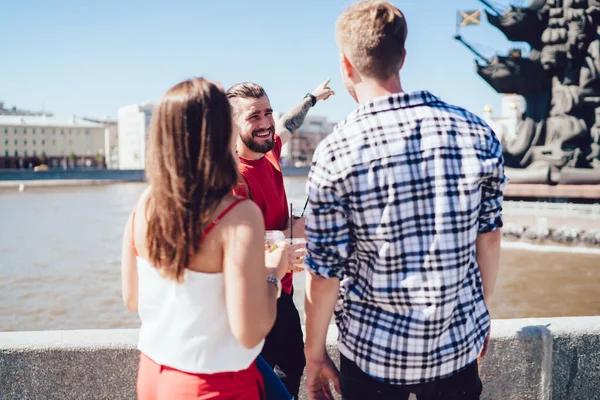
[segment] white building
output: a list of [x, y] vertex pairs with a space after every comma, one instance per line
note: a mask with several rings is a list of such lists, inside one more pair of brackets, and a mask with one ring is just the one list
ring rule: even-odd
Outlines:
[[501, 114], [498, 116], [494, 116], [492, 106], [486, 105], [484, 109], [483, 119], [489, 124], [499, 138], [501, 142], [509, 141], [516, 137], [518, 124], [521, 120], [526, 108], [526, 104], [525, 100], [522, 96], [514, 94], [506, 94], [502, 96], [501, 107]]
[[63, 118], [43, 115], [37, 116], [0, 115], [0, 168], [25, 168], [43, 163], [47, 163], [50, 167], [83, 166], [103, 166], [103, 160], [106, 153], [105, 142], [106, 129], [105, 125], [88, 121], [77, 117]]
[[122, 107], [118, 110], [118, 159], [119, 169], [145, 169], [146, 142], [153, 108], [153, 104], [136, 104]]
[[108, 169], [119, 169], [118, 155], [118, 126], [116, 122], [111, 124], [107, 125], [108, 134], [106, 136], [106, 147], [108, 152], [106, 156], [106, 164]]
[[118, 160], [118, 133], [117, 120], [109, 117], [99, 118], [89, 118], [83, 117], [86, 121], [98, 123], [103, 125], [106, 127], [107, 133], [105, 136], [105, 164], [107, 169], [119, 169]]

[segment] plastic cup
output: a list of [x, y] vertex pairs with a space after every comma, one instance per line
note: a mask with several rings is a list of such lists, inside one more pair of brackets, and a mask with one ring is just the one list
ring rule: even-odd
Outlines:
[[[286, 238], [285, 241], [288, 245], [288, 246], [297, 245], [304, 245], [304, 255], [306, 255], [306, 244], [307, 242], [305, 238]], [[304, 266], [304, 262], [302, 261], [302, 262], [297, 264], [293, 264], [294, 267], [300, 268], [304, 269], [303, 264]], [[293, 271], [296, 272], [301, 272], [299, 271]]]
[[305, 238], [285, 238], [286, 243], [289, 245], [297, 245], [299, 244], [306, 245], [307, 241]]
[[271, 250], [269, 251], [274, 251], [276, 248], [278, 243], [284, 242], [286, 239], [284, 234], [282, 231], [272, 230], [270, 231], [266, 231], [265, 234], [265, 245]]

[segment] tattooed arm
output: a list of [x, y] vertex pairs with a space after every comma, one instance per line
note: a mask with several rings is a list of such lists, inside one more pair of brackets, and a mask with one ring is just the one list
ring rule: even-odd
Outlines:
[[300, 104], [289, 111], [280, 118], [277, 124], [276, 129], [277, 134], [280, 138], [283, 144], [285, 144], [302, 124], [312, 104], [311, 100], [308, 98], [304, 98]]
[[[283, 144], [285, 144], [302, 124], [306, 116], [312, 105], [310, 98], [304, 98], [301, 103], [289, 111], [280, 118], [277, 124], [276, 129], [277, 134], [280, 138]], [[317, 87], [312, 93], [317, 99], [317, 101], [321, 100], [325, 100], [335, 93], [328, 86], [330, 79], [329, 79]]]

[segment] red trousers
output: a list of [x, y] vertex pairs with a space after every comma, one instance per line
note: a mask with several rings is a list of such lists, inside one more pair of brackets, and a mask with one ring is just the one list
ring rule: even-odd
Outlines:
[[257, 369], [255, 361], [248, 369], [241, 371], [210, 374], [196, 374], [183, 372], [175, 369], [157, 364], [141, 352], [137, 383], [138, 400], [186, 400], [190, 399], [199, 400], [217, 399], [232, 400], [265, 400], [262, 376]]

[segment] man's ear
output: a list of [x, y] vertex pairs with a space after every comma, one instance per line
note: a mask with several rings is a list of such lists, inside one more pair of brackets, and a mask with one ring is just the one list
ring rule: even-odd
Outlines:
[[353, 76], [354, 72], [354, 68], [352, 64], [348, 58], [344, 53], [341, 53], [340, 58], [341, 56], [341, 67], [342, 73], [344, 78], [351, 80]]
[[399, 70], [401, 70], [402, 69], [406, 59], [407, 54], [407, 50], [405, 48], [403, 54], [403, 55], [400, 65]]

